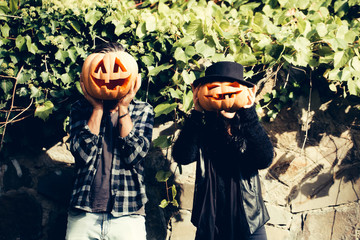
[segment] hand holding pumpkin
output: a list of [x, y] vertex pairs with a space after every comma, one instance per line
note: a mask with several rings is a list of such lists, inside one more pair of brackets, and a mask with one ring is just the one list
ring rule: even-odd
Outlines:
[[95, 98], [90, 95], [89, 94], [86, 89], [84, 84], [82, 74], [80, 76], [80, 85], [84, 96], [93, 107], [93, 109], [96, 109], [103, 110], [103, 101]]
[[205, 110], [200, 106], [199, 99], [198, 95], [199, 87], [195, 87], [192, 85], [191, 85], [193, 93], [193, 99], [194, 109], [197, 111], [202, 112]]
[[257, 90], [257, 86], [255, 85], [252, 89], [248, 88], [248, 97], [247, 97], [249, 101], [248, 100], [248, 104], [245, 105], [244, 108], [249, 108], [253, 106], [255, 102], [255, 99]]
[[132, 86], [127, 94], [119, 100], [117, 105], [118, 109], [119, 115], [123, 115], [124, 114], [128, 111], [128, 107], [130, 103], [134, 98], [141, 85], [141, 78], [139, 74], [136, 80]]

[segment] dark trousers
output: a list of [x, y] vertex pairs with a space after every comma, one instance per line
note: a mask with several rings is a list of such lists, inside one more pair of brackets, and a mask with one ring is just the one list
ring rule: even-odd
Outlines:
[[267, 240], [267, 236], [266, 234], [265, 227], [263, 226], [260, 228], [250, 236], [249, 240]]

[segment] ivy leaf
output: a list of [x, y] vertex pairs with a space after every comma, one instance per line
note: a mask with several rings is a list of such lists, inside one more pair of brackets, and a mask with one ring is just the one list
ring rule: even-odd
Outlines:
[[153, 143], [154, 147], [158, 147], [162, 149], [166, 149], [167, 148], [171, 145], [171, 142], [168, 137], [169, 136], [163, 135], [159, 136], [158, 138], [154, 139], [152, 143]]
[[360, 61], [359, 57], [356, 56], [352, 58], [351, 63], [351, 67], [358, 73], [359, 73], [360, 65]]
[[349, 93], [352, 95], [359, 96], [360, 94], [360, 78], [355, 79], [357, 80], [349, 80], [348, 79], [347, 84], [349, 91]]
[[331, 80], [340, 81], [341, 77], [341, 71], [337, 68], [330, 70], [327, 74], [329, 80]]
[[13, 15], [17, 10], [19, 6], [19, 3], [21, 3], [16, 0], [10, 0], [9, 3], [10, 10]]
[[43, 82], [46, 83], [49, 79], [49, 74], [50, 76], [49, 72], [44, 71], [44, 72], [41, 73], [40, 76]]
[[193, 102], [193, 95], [192, 91], [188, 91], [187, 93], [183, 95], [183, 99], [182, 110], [186, 113], [192, 108]]
[[30, 73], [22, 72], [18, 77], [18, 83], [20, 84], [24, 84], [28, 82], [31, 78], [31, 74]]
[[41, 92], [40, 89], [35, 87], [35, 86], [32, 85], [30, 86], [31, 94], [30, 98], [36, 98], [41, 96]]
[[172, 67], [174, 65], [166, 63], [164, 64], [163, 64], [154, 68], [150, 69], [148, 75], [151, 76], [155, 76], [159, 74], [159, 72], [166, 70]]
[[155, 118], [161, 116], [159, 115], [165, 114], [165, 115], [171, 112], [177, 107], [177, 103], [162, 103], [158, 105], [154, 108], [155, 116]]
[[336, 36], [336, 38], [340, 39], [344, 39], [345, 35], [348, 31], [348, 27], [345, 25], [341, 25], [343, 26], [339, 26], [337, 29]]
[[178, 47], [178, 49], [177, 47], [174, 53], [174, 57], [177, 61], [181, 61], [185, 63], [187, 63], [187, 58], [185, 53], [182, 48]]
[[115, 26], [115, 30], [114, 32], [116, 36], [119, 36], [127, 30], [129, 28], [125, 28], [123, 24], [122, 25], [120, 21], [117, 21], [113, 20], [112, 22]]
[[79, 23], [73, 20], [69, 20], [69, 25], [79, 34], [81, 34], [81, 27]]
[[8, 80], [2, 80], [0, 85], [1, 87], [1, 88], [5, 94], [10, 94], [11, 91], [14, 85], [13, 85], [12, 81]]
[[165, 182], [172, 176], [172, 172], [168, 171], [159, 170], [156, 174], [155, 177], [156, 178], [158, 182]]
[[141, 61], [147, 66], [152, 66], [155, 62], [154, 56], [151, 54], [146, 54], [148, 55], [141, 56]]
[[350, 67], [346, 67], [342, 69], [341, 74], [341, 79], [339, 80], [344, 81], [351, 81], [352, 74], [351, 73]]
[[18, 91], [19, 96], [22, 97], [28, 97], [29, 93], [27, 88], [23, 87], [21, 87]]
[[26, 45], [29, 52], [35, 55], [36, 54], [38, 50], [37, 46], [33, 43], [32, 42], [30, 36], [27, 36], [25, 37], [26, 41]]
[[172, 98], [179, 99], [181, 99], [181, 95], [182, 95], [180, 90], [178, 89], [174, 90], [176, 89], [171, 88], [170, 87], [169, 92]]
[[168, 205], [169, 203], [170, 202], [165, 199], [163, 199], [160, 204], [159, 207], [164, 208], [166, 208]]
[[350, 50], [349, 48], [344, 51], [341, 51], [335, 52], [334, 59], [334, 67], [336, 68], [340, 68], [342, 67], [349, 62], [349, 61], [354, 55], [354, 54], [351, 49]]
[[257, 59], [256, 58], [252, 52], [250, 47], [246, 45], [245, 45], [240, 48], [238, 53], [235, 58], [235, 61], [245, 66], [249, 66], [253, 65], [257, 63]]
[[194, 47], [192, 46], [186, 46], [185, 50], [185, 54], [189, 57], [191, 57], [195, 55], [196, 53], [196, 51]]
[[192, 21], [191, 21], [189, 25], [186, 28], [187, 33], [191, 35], [196, 37], [196, 39], [203, 39], [204, 36], [202, 26], [202, 21], [201, 19], [197, 19]]
[[174, 185], [172, 185], [172, 197], [175, 201], [175, 198], [177, 194], [176, 186]]
[[156, 19], [153, 15], [149, 15], [143, 20], [145, 21], [146, 31], [152, 32], [156, 30]]
[[85, 14], [85, 21], [90, 23], [91, 25], [95, 25], [95, 23], [96, 23], [100, 20], [103, 15], [104, 14], [99, 11], [95, 10], [90, 10], [89, 12]]
[[173, 206], [178, 207], [179, 207], [178, 201], [175, 199], [174, 198], [171, 202]]
[[77, 50], [73, 47], [71, 47], [71, 48], [67, 50], [68, 54], [69, 57], [72, 62], [76, 62], [77, 57], [78, 55]]
[[67, 73], [61, 75], [61, 79], [62, 83], [65, 83], [63, 84], [67, 85], [72, 82], [72, 80], [71, 76]]
[[18, 48], [20, 52], [21, 52], [26, 50], [26, 44], [25, 46], [26, 41], [25, 38], [20, 35], [18, 35], [15, 40], [16, 47]]
[[349, 31], [345, 34], [344, 39], [346, 42], [350, 44], [353, 43], [358, 35], [357, 33], [351, 30]]
[[184, 82], [188, 85], [192, 84], [193, 82], [196, 78], [196, 77], [193, 71], [190, 71], [189, 73], [185, 70], [183, 70], [181, 74], [181, 75], [183, 78]]
[[195, 47], [197, 53], [201, 55], [205, 58], [207, 58], [213, 56], [215, 53], [215, 48], [211, 47], [205, 43], [205, 40], [201, 40], [201, 41], [196, 42]]
[[316, 29], [316, 30], [320, 37], [322, 37], [326, 36], [326, 35], [328, 32], [328, 30], [325, 24], [326, 23], [321, 22], [317, 24]]
[[139, 24], [136, 29], [136, 36], [140, 38], [141, 40], [146, 34], [146, 24], [143, 22]]
[[[4, 1], [0, 1], [0, 13], [7, 14], [10, 10], [8, 7], [8, 3]], [[4, 20], [7, 18], [0, 18]]]
[[331, 39], [326, 39], [327, 43], [328, 41], [333, 50], [343, 50], [347, 48], [348, 48], [348, 44], [344, 39], [336, 38], [329, 38]]
[[47, 101], [43, 103], [43, 104], [36, 107], [35, 114], [34, 114], [35, 116], [40, 118], [45, 121], [47, 120], [50, 114], [52, 114], [52, 113], [54, 106], [52, 102], [51, 101]]
[[264, 103], [266, 103], [270, 101], [271, 99], [271, 95], [268, 93], [266, 93], [263, 97]]
[[300, 52], [301, 51], [309, 51], [309, 47], [311, 44], [311, 43], [307, 38], [303, 37], [298, 37], [295, 42], [294, 45], [294, 49], [295, 47], [296, 51]]
[[345, 13], [347, 13], [349, 9], [349, 4], [348, 6], [347, 0], [338, 0], [334, 2], [334, 10], [340, 18], [341, 17], [345, 15]]
[[69, 56], [69, 53], [66, 51], [58, 50], [55, 54], [55, 59], [56, 59], [63, 63], [64, 65], [66, 60]]
[[6, 22], [4, 25], [0, 27], [0, 30], [3, 37], [5, 38], [9, 37], [10, 28]]

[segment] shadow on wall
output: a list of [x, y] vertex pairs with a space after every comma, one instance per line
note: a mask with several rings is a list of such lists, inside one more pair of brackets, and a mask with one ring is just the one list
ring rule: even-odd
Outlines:
[[[159, 205], [163, 199], [167, 199], [166, 186], [165, 182], [158, 182], [156, 179], [156, 174], [159, 170], [166, 171], [171, 171], [170, 167], [170, 163], [159, 148], [152, 148], [147, 156], [145, 160], [145, 178], [146, 190], [147, 196], [149, 200], [146, 206], [146, 218], [147, 240], [162, 240], [167, 239], [170, 229], [168, 229], [170, 220], [173, 216], [179, 209], [170, 204], [165, 208], [161, 208]], [[167, 180], [167, 186], [171, 187], [174, 183], [175, 185], [174, 174]], [[176, 186], [178, 193], [177, 198], [180, 194], [180, 190], [179, 186]], [[170, 199], [171, 197], [171, 190], [170, 192]], [[177, 199], [178, 203], [180, 201]]]
[[[319, 198], [326, 196], [329, 190], [334, 183], [341, 179], [344, 183], [349, 182], [356, 188], [355, 183], [360, 177], [360, 98], [352, 96], [345, 98], [339, 94], [335, 94], [329, 90], [328, 83], [322, 77], [322, 73], [313, 73], [310, 77], [309, 70], [291, 67], [289, 72], [280, 72], [276, 84], [281, 85], [295, 81], [301, 83], [301, 88], [302, 96], [295, 100], [291, 108], [283, 109], [276, 120], [266, 126], [270, 133], [296, 132], [296, 144], [288, 142], [290, 148], [296, 151], [295, 148], [300, 151], [304, 150], [303, 155], [307, 158], [312, 158], [311, 153], [307, 156], [307, 148], [317, 148], [316, 150], [327, 163], [320, 162], [316, 163], [317, 159], [312, 159], [314, 163], [301, 178], [292, 188], [288, 197], [288, 203], [297, 197], [300, 192], [310, 199]], [[268, 178], [273, 178], [281, 181], [281, 176], [288, 171], [292, 171], [291, 166], [298, 156], [286, 153], [278, 157], [278, 161], [270, 167], [266, 176]], [[272, 135], [272, 140], [275, 145], [280, 141]], [[311, 101], [309, 106], [309, 96], [311, 96]], [[310, 105], [310, 112], [307, 111]], [[349, 147], [351, 143], [353, 147]]]

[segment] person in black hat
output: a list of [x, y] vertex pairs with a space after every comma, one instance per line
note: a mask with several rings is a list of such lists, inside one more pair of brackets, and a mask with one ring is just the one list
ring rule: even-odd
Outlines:
[[[172, 155], [175, 161], [180, 164], [188, 164], [196, 161], [197, 163], [193, 208], [191, 221], [197, 228], [195, 240], [211, 240], [266, 239], [264, 224], [270, 219], [262, 198], [258, 170], [266, 168], [271, 164], [273, 157], [273, 146], [265, 131], [259, 122], [254, 106], [256, 87], [255, 85], [243, 79], [243, 65], [233, 62], [218, 62], [207, 68], [205, 72], [205, 76], [194, 81], [193, 86], [193, 94], [194, 108], [185, 123], [172, 149]], [[201, 88], [206, 87], [209, 91], [219, 86], [222, 82], [233, 88], [243, 88], [235, 93], [231, 92], [219, 93], [214, 96], [207, 95], [215, 105], [216, 100], [229, 99], [240, 92], [245, 91], [248, 100], [237, 109], [220, 104], [220, 108], [214, 108], [205, 105], [199, 98]]]

